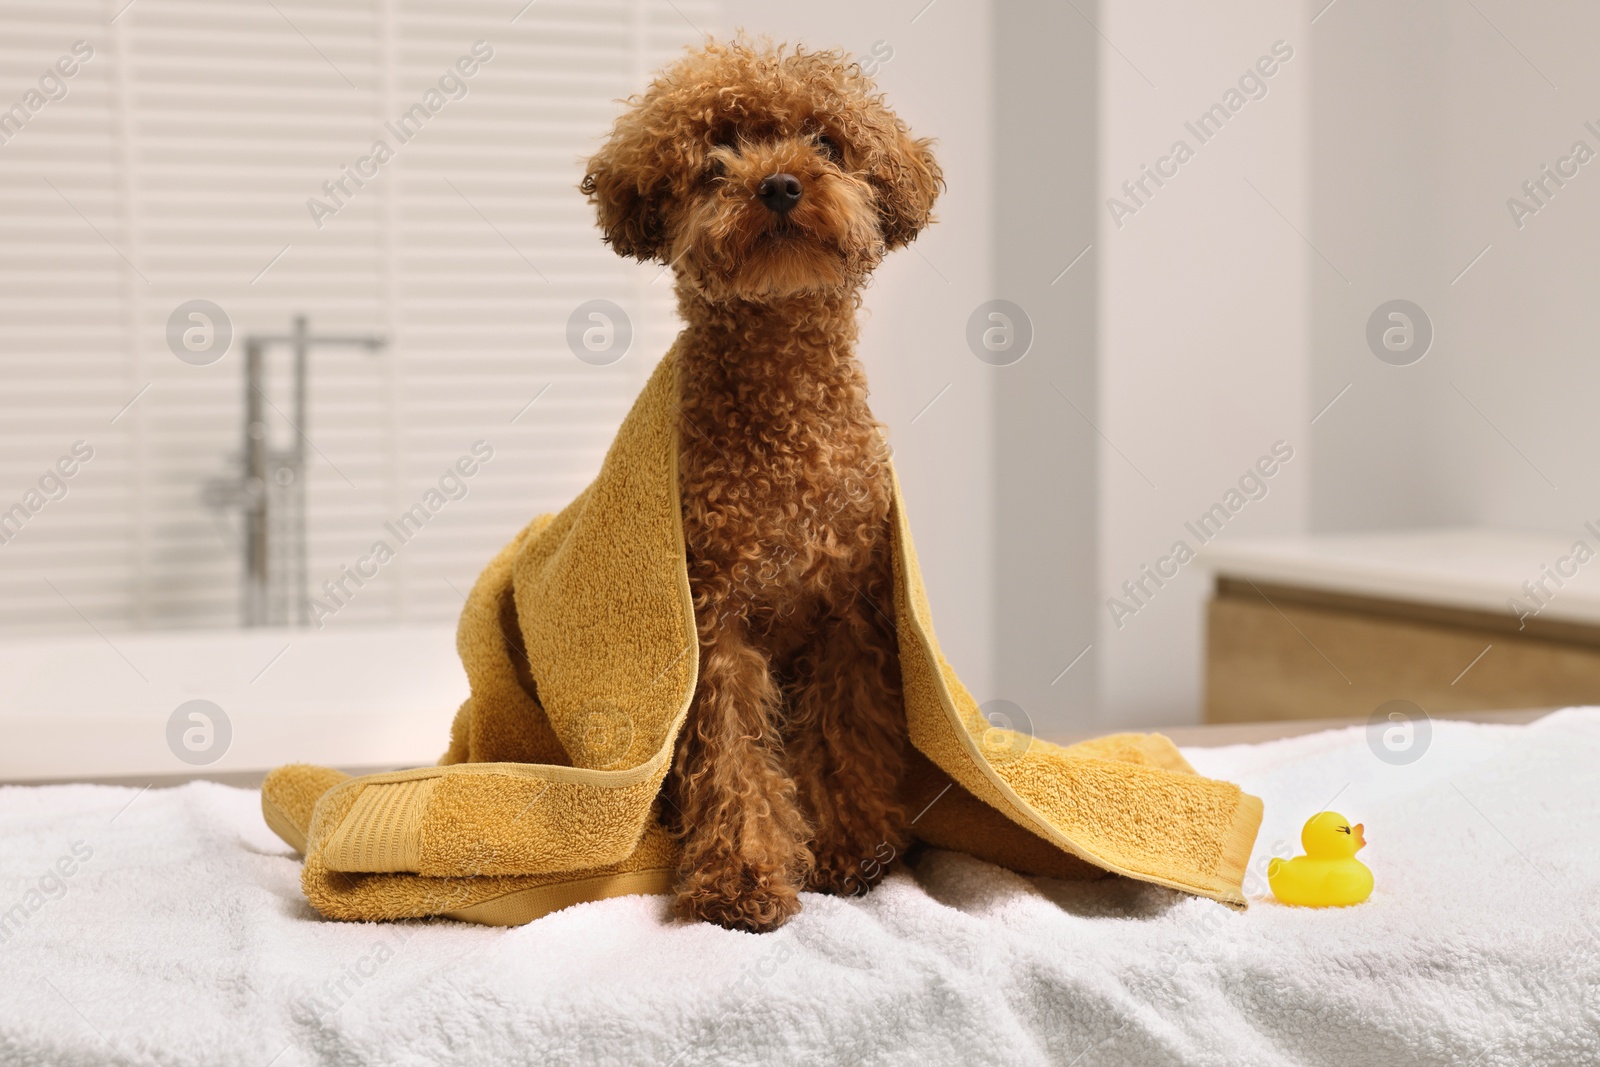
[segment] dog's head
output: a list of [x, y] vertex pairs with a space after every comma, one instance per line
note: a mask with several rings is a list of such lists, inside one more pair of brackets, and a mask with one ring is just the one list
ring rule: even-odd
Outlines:
[[620, 255], [672, 264], [686, 281], [710, 300], [769, 300], [807, 292], [846, 289], [859, 285], [887, 251], [910, 242], [927, 223], [943, 178], [925, 140], [914, 140], [859, 68], [841, 53], [765, 47], [737, 42], [709, 44], [665, 69], [618, 120], [607, 143], [590, 161], [581, 188], [595, 204], [605, 239]]

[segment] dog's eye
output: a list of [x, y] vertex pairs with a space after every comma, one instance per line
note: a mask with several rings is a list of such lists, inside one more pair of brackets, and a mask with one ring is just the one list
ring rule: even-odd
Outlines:
[[843, 154], [838, 144], [830, 137], [826, 135], [818, 135], [817, 142], [827, 155], [831, 161], [837, 164], [843, 162]]

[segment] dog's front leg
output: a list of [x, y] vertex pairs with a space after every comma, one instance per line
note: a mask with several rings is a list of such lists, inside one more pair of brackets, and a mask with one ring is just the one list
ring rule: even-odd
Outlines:
[[703, 628], [699, 686], [679, 743], [673, 776], [683, 845], [675, 910], [681, 915], [752, 931], [774, 930], [800, 909], [798, 893], [811, 867], [807, 827], [796, 800], [795, 785], [783, 769], [781, 739], [776, 725], [780, 696], [766, 654], [748, 642], [739, 624], [722, 624], [709, 633]]
[[907, 814], [898, 798], [907, 741], [895, 631], [887, 616], [863, 592], [822, 625], [799, 662], [787, 735], [787, 762], [796, 779], [804, 811], [813, 823], [811, 847], [815, 860], [806, 888], [849, 895], [862, 893], [875, 883], [907, 844]]

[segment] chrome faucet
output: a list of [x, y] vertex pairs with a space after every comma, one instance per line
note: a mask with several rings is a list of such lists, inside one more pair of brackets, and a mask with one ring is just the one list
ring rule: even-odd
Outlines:
[[[375, 335], [321, 335], [309, 333], [305, 315], [297, 315], [288, 335], [250, 334], [245, 337], [245, 422], [240, 476], [208, 483], [203, 497], [211, 506], [240, 508], [244, 518], [242, 624], [249, 627], [274, 625], [309, 624], [306, 503], [307, 437], [307, 361], [310, 348], [320, 346], [358, 347], [374, 352], [386, 346], [386, 339]], [[267, 396], [264, 388], [266, 352], [276, 345], [292, 351], [293, 416], [284, 416], [296, 435], [290, 448], [275, 448], [269, 443], [265, 407], [282, 414]]]

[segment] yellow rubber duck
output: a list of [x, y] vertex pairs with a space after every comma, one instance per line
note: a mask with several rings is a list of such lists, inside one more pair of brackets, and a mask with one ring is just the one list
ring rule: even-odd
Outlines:
[[1362, 824], [1352, 824], [1340, 813], [1325, 811], [1310, 817], [1302, 831], [1302, 843], [1307, 855], [1286, 861], [1274, 857], [1268, 865], [1268, 882], [1275, 896], [1285, 904], [1309, 907], [1347, 906], [1365, 902], [1374, 888], [1374, 877], [1369, 868], [1355, 858], [1355, 853], [1366, 844]]

